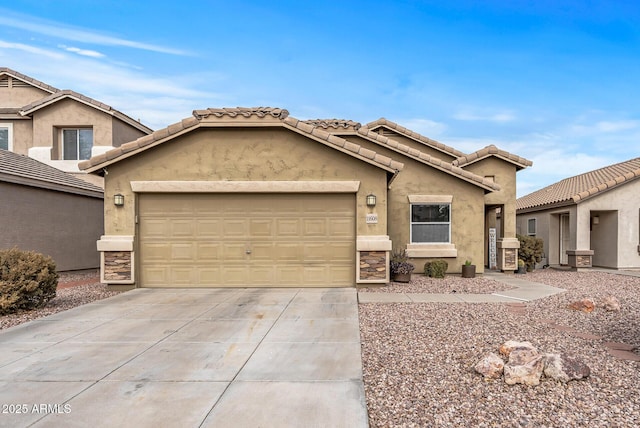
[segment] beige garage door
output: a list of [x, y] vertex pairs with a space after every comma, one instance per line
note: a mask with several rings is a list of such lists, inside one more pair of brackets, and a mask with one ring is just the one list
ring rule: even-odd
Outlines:
[[232, 287], [353, 286], [355, 275], [355, 201], [354, 194], [149, 194], [139, 195], [139, 263], [141, 287]]

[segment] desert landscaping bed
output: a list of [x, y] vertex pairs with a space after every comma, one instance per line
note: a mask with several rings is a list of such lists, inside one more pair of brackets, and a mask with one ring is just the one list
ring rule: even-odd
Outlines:
[[[628, 427], [640, 425], [640, 364], [637, 352], [629, 352], [626, 359], [615, 356], [612, 347], [627, 345], [627, 349], [640, 346], [640, 278], [596, 272], [565, 272], [546, 270], [527, 274], [523, 279], [567, 289], [567, 292], [523, 304], [459, 303], [359, 304], [365, 388], [371, 427], [416, 426], [532, 427]], [[544, 353], [564, 353], [579, 358], [591, 368], [591, 375], [587, 379], [565, 383], [543, 378], [538, 386], [508, 385], [501, 380], [485, 381], [474, 369], [474, 365], [489, 352], [497, 353], [500, 345], [509, 340], [528, 341]], [[566, 305], [589, 296], [596, 302], [596, 309], [589, 313], [568, 309]], [[609, 295], [619, 299], [621, 310], [610, 312], [598, 307], [598, 302]], [[447, 286], [458, 288], [457, 283], [466, 279], [451, 277]]]

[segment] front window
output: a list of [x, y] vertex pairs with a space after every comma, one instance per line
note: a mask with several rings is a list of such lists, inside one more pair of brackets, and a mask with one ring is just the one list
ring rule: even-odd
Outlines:
[[0, 149], [7, 150], [12, 150], [12, 124], [0, 124]]
[[88, 160], [91, 156], [91, 151], [93, 144], [93, 130], [88, 128], [83, 128], [79, 129], [62, 129], [63, 139], [63, 160]]
[[528, 235], [531, 236], [535, 236], [536, 234], [536, 220], [535, 218], [533, 219], [528, 219], [527, 232]]
[[411, 243], [450, 243], [450, 204], [411, 204]]

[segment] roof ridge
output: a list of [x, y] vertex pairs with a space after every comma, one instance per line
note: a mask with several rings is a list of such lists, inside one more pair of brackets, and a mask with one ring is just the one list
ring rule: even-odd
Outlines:
[[340, 129], [340, 128], [358, 130], [362, 126], [361, 123], [355, 121], [344, 119], [337, 119], [319, 119], [305, 120], [304, 122], [327, 129], [329, 128]]
[[500, 185], [476, 174], [470, 172], [443, 160], [412, 148], [395, 140], [372, 131], [366, 127], [361, 127], [357, 133], [379, 143], [387, 145], [393, 150], [402, 152], [407, 156], [411, 157], [421, 162], [432, 166], [449, 174], [455, 175], [466, 181], [471, 181], [486, 188], [497, 191], [501, 189]]
[[43, 82], [21, 73], [7, 67], [0, 67], [0, 74], [7, 74], [26, 82], [27, 83], [34, 85], [46, 91], [53, 93], [60, 90], [56, 88]]
[[280, 119], [286, 118], [289, 114], [288, 110], [272, 107], [236, 107], [234, 108], [209, 108], [202, 110], [194, 110], [193, 115], [196, 119], [200, 119], [212, 116], [220, 118], [224, 116], [235, 117], [239, 116], [246, 117], [257, 116], [261, 118], [268, 116]]
[[522, 169], [533, 165], [533, 162], [527, 159], [503, 150], [492, 144], [489, 145], [470, 154], [459, 157], [452, 162], [452, 164], [461, 167], [493, 155], [497, 156], [520, 167]]
[[584, 200], [633, 180], [640, 178], [640, 157], [637, 157], [562, 179], [545, 187], [517, 199], [516, 204], [517, 211], [554, 204], [565, 203], [578, 203]]
[[411, 130], [385, 118], [382, 117], [363, 126], [372, 130], [376, 127], [385, 126], [392, 130], [418, 141], [426, 145], [446, 153], [454, 157], [464, 156], [464, 153], [452, 147], [427, 137], [417, 132]]

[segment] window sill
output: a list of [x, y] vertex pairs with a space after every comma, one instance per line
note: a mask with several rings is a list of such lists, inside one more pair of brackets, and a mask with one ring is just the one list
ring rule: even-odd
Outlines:
[[406, 251], [409, 258], [431, 258], [435, 257], [446, 258], [453, 258], [457, 257], [457, 250], [454, 244], [446, 243], [436, 243], [432, 244], [422, 243], [418, 244], [414, 243], [415, 244], [407, 244], [407, 248]]

